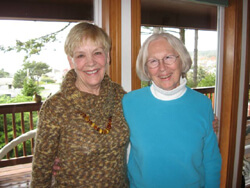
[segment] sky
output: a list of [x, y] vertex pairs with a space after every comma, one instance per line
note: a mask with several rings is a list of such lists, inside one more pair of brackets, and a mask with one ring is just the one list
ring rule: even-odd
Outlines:
[[[17, 39], [24, 42], [30, 39], [36, 38], [58, 31], [64, 27], [69, 23], [65, 22], [53, 22], [31, 21], [22, 21], [4, 20], [0, 20], [0, 45], [6, 47], [15, 45]], [[54, 43], [46, 45], [42, 52], [39, 56], [33, 56], [32, 60], [41, 61], [51, 66], [52, 68], [57, 69], [62, 71], [69, 68], [69, 65], [66, 56], [64, 52], [64, 42], [67, 35], [70, 29], [75, 24], [71, 24], [69, 27], [58, 35], [58, 41]], [[4, 68], [3, 69], [7, 72], [14, 74], [18, 70], [22, 68], [23, 59], [26, 53], [13, 51], [4, 53], [3, 51], [0, 51], [0, 69]], [[207, 50], [216, 50], [217, 46], [217, 32], [209, 31], [199, 31], [199, 39], [198, 48], [200, 51]], [[186, 46], [189, 51], [192, 51], [194, 48], [194, 30], [186, 30]], [[147, 36], [149, 35], [142, 35], [142, 42]]]
[[[217, 31], [211, 31], [199, 30], [198, 35], [198, 47], [199, 51], [217, 50]], [[190, 29], [186, 29], [185, 32], [185, 45], [188, 50], [189, 51], [193, 51], [194, 47], [194, 30]], [[179, 38], [179, 34], [176, 32], [179, 32], [179, 29], [167, 28], [165, 29], [168, 31], [175, 31], [175, 33], [173, 32], [169, 32]], [[150, 35], [145, 34], [141, 36], [141, 41], [143, 44], [143, 41]], [[142, 29], [141, 32], [142, 32], [146, 31]]]
[[[0, 20], [0, 29], [1, 27], [0, 36], [0, 45], [6, 47], [15, 45], [17, 39], [24, 42], [30, 39], [36, 38], [58, 31], [64, 27], [69, 23], [65, 22], [44, 22], [38, 21], [40, 22], [30, 21], [14, 21]], [[59, 70], [63, 70], [69, 68], [67, 58], [64, 52], [64, 42], [67, 35], [70, 29], [74, 24], [72, 25], [57, 36], [58, 40], [59, 41], [46, 45], [43, 49], [40, 55], [34, 55], [31, 60], [41, 61], [48, 64], [52, 67]], [[19, 52], [13, 51], [4, 53], [3, 51], [0, 51], [0, 69], [4, 69], [7, 73], [8, 72], [12, 74], [18, 70], [22, 68], [23, 60], [25, 53], [23, 52]]]

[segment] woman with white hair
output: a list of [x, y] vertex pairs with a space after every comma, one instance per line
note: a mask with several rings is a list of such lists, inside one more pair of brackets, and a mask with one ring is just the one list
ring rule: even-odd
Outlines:
[[170, 34], [164, 33], [159, 34], [154, 34], [147, 39], [140, 50], [137, 60], [137, 74], [140, 79], [144, 81], [151, 81], [153, 85], [131, 92], [123, 96], [123, 105], [124, 115], [130, 129], [130, 138], [131, 148], [128, 165], [128, 174], [130, 182], [130, 188], [168, 188], [177, 188], [190, 187], [194, 188], [207, 187], [216, 188], [220, 186], [221, 155], [218, 146], [217, 138], [213, 130], [212, 122], [214, 117], [210, 99], [186, 86], [186, 80], [185, 75], [190, 68], [192, 63], [189, 53], [183, 43], [177, 38]]

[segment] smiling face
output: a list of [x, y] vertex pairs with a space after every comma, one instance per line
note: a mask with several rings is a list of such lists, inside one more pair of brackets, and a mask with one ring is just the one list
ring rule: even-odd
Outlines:
[[85, 40], [83, 39], [81, 44], [80, 46], [75, 48], [73, 52], [73, 57], [68, 57], [69, 62], [72, 69], [74, 69], [77, 75], [76, 85], [79, 90], [84, 92], [91, 93], [97, 95], [99, 95], [100, 86], [105, 74], [107, 61], [108, 63], [109, 61], [109, 52], [107, 55], [104, 51], [102, 46], [97, 44], [90, 40]]
[[173, 64], [169, 65], [164, 65], [164, 64], [161, 59], [162, 59], [167, 56], [173, 55], [177, 56], [179, 55], [168, 42], [167, 40], [163, 38], [159, 38], [149, 43], [148, 50], [148, 56], [147, 60], [153, 59], [157, 59], [161, 61], [160, 62], [159, 66], [155, 68], [151, 68], [147, 67], [148, 74], [150, 78], [156, 85], [162, 89], [167, 90], [171, 90], [175, 88], [180, 85], [180, 78], [182, 69], [181, 65], [181, 61], [178, 57], [175, 62]]

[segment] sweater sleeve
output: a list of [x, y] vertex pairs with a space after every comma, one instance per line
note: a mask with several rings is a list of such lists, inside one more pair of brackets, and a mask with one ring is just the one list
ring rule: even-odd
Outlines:
[[34, 188], [36, 187], [43, 188], [51, 187], [52, 179], [52, 168], [57, 152], [58, 145], [59, 141], [60, 129], [57, 122], [55, 118], [55, 110], [53, 106], [52, 106], [50, 102], [46, 101], [40, 111], [38, 124], [37, 129], [37, 133], [35, 141], [35, 149], [33, 158], [32, 169], [32, 176], [31, 187]]
[[222, 161], [221, 156], [218, 145], [217, 138], [213, 130], [212, 123], [212, 121], [214, 117], [211, 105], [210, 106], [208, 114], [209, 114], [209, 119], [207, 127], [207, 134], [204, 141], [204, 149], [203, 149], [205, 173], [205, 188], [219, 188], [220, 186], [220, 177], [221, 165]]

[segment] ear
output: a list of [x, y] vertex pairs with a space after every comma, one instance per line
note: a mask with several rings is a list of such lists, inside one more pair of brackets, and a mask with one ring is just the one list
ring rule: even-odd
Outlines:
[[110, 64], [111, 63], [110, 60], [110, 52], [108, 52], [107, 55], [107, 63]]
[[72, 69], [76, 68], [74, 66], [73, 58], [68, 55], [67, 57], [69, 64], [71, 68]]
[[144, 72], [145, 72], [147, 77], [151, 80], [152, 80], [151, 75], [149, 73], [148, 68], [145, 67]]

